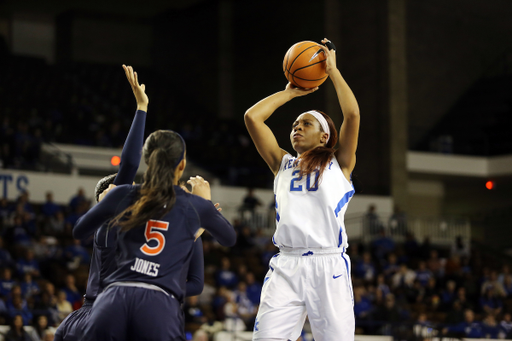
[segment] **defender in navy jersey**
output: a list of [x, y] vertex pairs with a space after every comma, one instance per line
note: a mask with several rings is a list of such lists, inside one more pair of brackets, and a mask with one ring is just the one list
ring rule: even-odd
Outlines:
[[183, 312], [180, 307], [186, 293], [187, 273], [193, 254], [194, 242], [202, 227], [210, 232], [222, 245], [231, 246], [235, 243], [236, 237], [233, 227], [217, 210], [210, 200], [209, 183], [198, 177], [189, 180], [193, 194], [186, 192], [177, 185], [186, 165], [184, 140], [176, 132], [160, 130], [150, 135], [144, 145], [144, 158], [148, 166], [142, 185], [123, 185], [112, 189], [103, 199], [77, 222], [73, 231], [75, 236], [89, 233], [94, 226], [98, 226], [113, 218], [112, 228], [118, 228], [117, 249], [117, 269], [105, 279], [106, 289], [96, 300], [82, 340], [185, 340]]
[[[313, 336], [316, 341], [353, 341], [355, 328], [350, 270], [350, 260], [344, 252], [348, 245], [344, 222], [344, 215], [354, 192], [350, 176], [354, 168], [360, 118], [358, 105], [354, 95], [336, 67], [334, 44], [325, 39], [321, 42], [327, 46], [322, 48], [326, 58], [326, 72], [333, 82], [344, 117], [339, 137], [333, 122], [326, 114], [316, 110], [312, 110], [299, 115], [292, 125], [290, 139], [297, 156], [293, 156], [280, 148], [272, 132], [265, 122], [279, 107], [293, 98], [311, 93], [318, 89], [300, 89], [288, 84], [285, 90], [263, 99], [248, 110], [245, 115], [246, 126], [261, 156], [267, 163], [275, 175], [274, 186], [277, 227], [272, 240], [281, 251], [271, 259], [261, 294], [261, 300], [254, 327], [253, 340], [267, 340], [278, 341], [295, 340], [299, 337], [307, 314], [311, 325]], [[339, 141], [339, 150], [333, 149]]]
[[[98, 229], [87, 235], [79, 236], [81, 240], [90, 237], [94, 233], [93, 249], [85, 298], [82, 307], [68, 315], [59, 326], [55, 334], [55, 340], [73, 341], [81, 339], [86, 320], [89, 316], [92, 305], [98, 294], [102, 291], [104, 286], [103, 281], [115, 268], [115, 256], [116, 234], [109, 231], [108, 226], [104, 224]], [[123, 148], [119, 172], [108, 176], [100, 180], [95, 189], [96, 201], [100, 201], [100, 196], [110, 183], [116, 185], [129, 184], [133, 182], [140, 163], [147, 109], [149, 100], [145, 93], [144, 89], [135, 83], [135, 76], [132, 67], [123, 65], [125, 73], [134, 93], [137, 103], [137, 110]]]

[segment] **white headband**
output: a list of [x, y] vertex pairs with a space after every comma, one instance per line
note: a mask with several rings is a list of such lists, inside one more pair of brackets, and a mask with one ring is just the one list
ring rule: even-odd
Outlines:
[[297, 120], [300, 120], [304, 114], [310, 114], [314, 116], [320, 124], [322, 128], [323, 131], [328, 134], [327, 141], [329, 141], [330, 133], [329, 125], [328, 124], [325, 118], [322, 114], [317, 111], [313, 110], [305, 112], [298, 116]]

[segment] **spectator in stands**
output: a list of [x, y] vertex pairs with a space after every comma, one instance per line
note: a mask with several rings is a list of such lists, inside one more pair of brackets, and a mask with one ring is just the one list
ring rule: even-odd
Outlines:
[[392, 287], [393, 289], [413, 286], [414, 281], [416, 277], [416, 273], [412, 270], [408, 268], [406, 264], [402, 264], [401, 263], [399, 272], [396, 273], [392, 278]]
[[419, 256], [419, 245], [413, 233], [408, 231], [407, 233], [406, 231], [406, 239], [404, 243], [404, 250], [408, 258], [412, 260], [416, 260]]
[[197, 324], [197, 328], [201, 325], [206, 322], [206, 318], [202, 309], [198, 301], [198, 296], [190, 296], [186, 298], [185, 303], [183, 307], [183, 310], [185, 318], [185, 324]]
[[66, 299], [66, 292], [62, 290], [57, 293], [56, 306], [57, 307], [59, 320], [61, 321], [69, 315], [73, 310], [72, 304]]
[[2, 278], [0, 281], [0, 295], [5, 298], [9, 296], [13, 286], [17, 283], [12, 279], [12, 270], [9, 268], [4, 268], [2, 272]]
[[461, 307], [464, 311], [468, 309], [469, 309], [473, 310], [474, 308], [473, 304], [467, 299], [466, 292], [466, 288], [464, 287], [460, 287], [457, 291], [457, 297], [456, 301], [461, 305]]
[[432, 324], [427, 318], [427, 314], [423, 312], [418, 315], [418, 318], [413, 327], [413, 333], [417, 340], [424, 340], [430, 338], [432, 335]]
[[68, 205], [71, 210], [71, 212], [76, 212], [80, 204], [87, 202], [87, 198], [85, 197], [85, 193], [84, 189], [80, 187], [76, 195], [72, 197]]
[[236, 303], [238, 316], [243, 320], [246, 326], [247, 330], [252, 330], [254, 325], [255, 317], [256, 319], [257, 307], [249, 298], [247, 294], [247, 286], [245, 282], [242, 281], [238, 283], [237, 290], [234, 291], [234, 302]]
[[451, 309], [449, 309], [446, 316], [445, 321], [447, 325], [456, 325], [464, 321], [464, 310], [463, 310], [460, 302], [456, 300], [455, 300], [452, 305]]
[[260, 283], [255, 280], [255, 276], [252, 272], [248, 272], [245, 277], [246, 282], [247, 286], [247, 296], [255, 306], [259, 305], [260, 301], [262, 286]]
[[15, 318], [15, 316], [21, 316], [22, 318], [23, 325], [30, 325], [32, 321], [33, 316], [26, 303], [22, 298], [21, 295], [16, 295], [12, 297], [12, 305], [8, 307], [8, 311], [11, 318]]
[[506, 298], [512, 298], [512, 275], [510, 274], [505, 277], [503, 285], [506, 294]]
[[24, 278], [24, 279], [21, 283], [21, 289], [22, 295], [25, 299], [29, 299], [31, 297], [39, 294], [40, 292], [40, 288], [38, 284], [34, 281], [33, 282], [32, 275], [29, 273], [25, 273]]
[[388, 226], [389, 226], [390, 234], [393, 235], [405, 235], [407, 231], [407, 218], [405, 212], [401, 210], [399, 206], [395, 205], [393, 209], [393, 212], [389, 219]]
[[261, 261], [263, 265], [267, 267], [269, 263], [271, 258], [276, 254], [278, 250], [276, 246], [273, 244], [271, 239], [269, 239], [266, 244], [265, 249], [262, 253], [261, 256]]
[[86, 248], [81, 245], [81, 240], [75, 239], [72, 244], [65, 248], [64, 252], [65, 260], [67, 261], [68, 269], [73, 270], [77, 269], [79, 265], [83, 264], [84, 265], [88, 265], [90, 262], [90, 258], [89, 253]]
[[366, 281], [366, 282], [370, 282], [373, 281], [375, 274], [376, 271], [375, 266], [371, 258], [371, 254], [368, 252], [364, 252], [363, 254], [363, 258], [359, 261], [354, 270], [354, 273], [355, 277], [360, 278]]
[[364, 231], [368, 231], [371, 234], [378, 234], [384, 227], [382, 224], [378, 215], [376, 212], [376, 207], [374, 204], [370, 204], [372, 205], [369, 205], [368, 209], [363, 218], [363, 221]]
[[8, 223], [9, 218], [11, 214], [12, 210], [6, 198], [0, 198], [0, 230], [2, 230], [2, 232], [4, 228]]
[[231, 269], [231, 263], [228, 257], [223, 257], [221, 261], [221, 268], [216, 274], [216, 280], [217, 286], [224, 286], [229, 289], [234, 289], [238, 282], [238, 278], [236, 274]]
[[395, 297], [393, 294], [388, 294], [385, 298], [384, 304], [377, 307], [375, 313], [374, 320], [381, 325], [380, 332], [384, 335], [392, 335], [393, 327], [402, 321], [402, 316], [400, 310], [396, 304]]
[[46, 218], [50, 218], [55, 216], [57, 212], [61, 210], [60, 206], [54, 203], [53, 198], [53, 194], [51, 191], [47, 191], [49, 192], [46, 192], [46, 201], [43, 205], [41, 210], [43, 214]]
[[446, 288], [442, 291], [441, 296], [441, 307], [444, 311], [448, 311], [453, 305], [453, 303], [456, 299], [457, 295], [456, 290], [456, 282], [452, 280], [450, 280], [446, 282]]
[[501, 313], [503, 307], [503, 303], [500, 298], [496, 294], [496, 288], [488, 287], [480, 299], [480, 307], [485, 314], [496, 316]]
[[465, 243], [462, 237], [463, 236], [458, 235], [456, 238], [454, 243], [451, 248], [451, 255], [453, 256], [455, 255], [461, 257], [468, 257], [470, 256], [469, 243]]
[[427, 261], [427, 266], [428, 268], [433, 274], [436, 278], [442, 278], [444, 275], [444, 269], [442, 265], [442, 263], [438, 256], [438, 251], [433, 249], [432, 251], [431, 249], [429, 254], [430, 256]]
[[500, 330], [499, 334], [499, 338], [502, 339], [511, 339], [512, 337], [512, 317], [511, 313], [508, 312], [503, 315], [503, 318], [499, 325]]
[[38, 262], [34, 257], [34, 253], [32, 249], [26, 249], [24, 258], [18, 260], [16, 266], [17, 266], [18, 274], [22, 277], [27, 273], [31, 274], [33, 278], [38, 278], [40, 275], [40, 271]]
[[67, 274], [65, 278], [65, 287], [61, 289], [66, 295], [66, 300], [68, 301], [75, 307], [76, 305], [81, 306], [82, 299], [82, 295], [81, 293], [76, 286], [75, 282], [76, 282], [75, 278], [76, 277], [71, 274]]
[[23, 217], [16, 215], [13, 219], [13, 224], [11, 228], [7, 231], [8, 239], [12, 240], [12, 243], [20, 246], [31, 247], [31, 238], [28, 232], [26, 225], [23, 221]]
[[232, 250], [237, 254], [252, 254], [255, 250], [255, 244], [252, 235], [251, 228], [247, 225], [243, 225], [237, 235], [237, 240], [235, 245]]
[[6, 249], [4, 247], [4, 242], [2, 237], [0, 235], [0, 266], [1, 268], [11, 266], [13, 265], [13, 261], [10, 252]]
[[44, 315], [40, 315], [35, 318], [36, 322], [33, 329], [33, 333], [30, 334], [31, 338], [35, 341], [42, 341], [44, 340], [46, 335], [49, 331], [48, 330], [48, 320], [46, 316]]
[[55, 288], [53, 284], [49, 282], [46, 282], [41, 293], [40, 298], [37, 302], [35, 306], [35, 310], [40, 314], [44, 314], [48, 319], [48, 324], [54, 326], [60, 322], [58, 315], [57, 305], [56, 307], [57, 300], [55, 296]]
[[243, 199], [243, 201], [240, 210], [243, 212], [247, 211], [251, 213], [252, 216], [258, 206], [262, 206], [262, 202], [254, 195], [254, 189], [252, 188], [248, 188], [247, 191], [248, 191], [246, 195]]
[[372, 250], [373, 254], [380, 264], [384, 264], [385, 260], [389, 253], [392, 253], [395, 249], [395, 243], [392, 238], [386, 235], [385, 229], [382, 228], [379, 232], [379, 237], [372, 242]]
[[487, 315], [484, 319], [482, 325], [482, 337], [488, 339], [497, 339], [500, 332], [500, 327], [497, 322], [494, 315]]
[[444, 335], [455, 337], [480, 338], [483, 336], [482, 327], [481, 323], [475, 320], [474, 313], [471, 309], [467, 309], [464, 313], [464, 321], [459, 324], [450, 326], [441, 330]]
[[213, 295], [214, 297], [216, 291], [215, 284], [215, 280], [212, 275], [211, 273], [206, 273], [205, 271], [205, 276], [204, 285], [202, 293], [198, 296], [198, 301], [201, 306], [210, 306], [212, 305]]
[[[365, 295], [365, 287], [359, 286], [354, 288], [354, 313], [356, 317], [356, 322], [366, 321], [370, 320], [373, 311], [373, 307], [371, 302]], [[365, 330], [368, 330], [364, 326], [368, 324], [366, 323], [361, 324], [357, 324]]]
[[45, 232], [50, 235], [56, 236], [60, 236], [64, 234], [66, 225], [66, 220], [63, 212], [61, 211], [57, 211], [54, 216], [50, 217], [48, 221], [45, 230]]
[[425, 261], [420, 261], [418, 267], [416, 271], [416, 278], [420, 283], [423, 287], [426, 287], [429, 281], [433, 276], [432, 272], [428, 269]]
[[[429, 236], [425, 236], [423, 241], [419, 249], [419, 257], [422, 259], [426, 259], [431, 255], [432, 247], [431, 241]], [[434, 274], [436, 273], [433, 270]]]
[[30, 337], [25, 331], [23, 327], [24, 323], [23, 322], [23, 318], [22, 316], [18, 314], [13, 317], [11, 325], [9, 330], [5, 336], [5, 341], [33, 341]]
[[494, 294], [495, 294], [499, 297], [504, 297], [508, 296], [502, 284], [498, 280], [498, 276], [497, 271], [492, 271], [491, 270], [490, 275], [488, 279], [484, 281], [481, 287], [481, 294], [485, 294], [488, 290], [489, 289], [494, 289]]
[[429, 305], [432, 310], [437, 310], [438, 307], [440, 303], [440, 298], [439, 291], [437, 285], [437, 281], [434, 277], [430, 277], [425, 288], [425, 294], [424, 301]]
[[377, 286], [376, 290], [381, 292], [382, 297], [384, 297], [391, 292], [389, 287], [386, 283], [385, 277], [384, 274], [381, 273], [377, 275]]
[[386, 278], [387, 279], [391, 278], [393, 275], [399, 271], [400, 267], [398, 263], [397, 257], [395, 253], [389, 253], [387, 258], [387, 262], [383, 265], [383, 272]]
[[461, 279], [463, 275], [462, 272], [462, 268], [460, 258], [458, 255], [451, 255], [447, 261], [446, 261], [444, 269], [444, 274], [446, 279], [452, 279], [457, 281]]

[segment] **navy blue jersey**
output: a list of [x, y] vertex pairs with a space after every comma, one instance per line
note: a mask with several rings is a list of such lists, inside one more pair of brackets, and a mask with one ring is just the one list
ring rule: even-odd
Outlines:
[[[82, 235], [78, 236], [81, 240], [89, 237], [91, 233], [94, 233], [93, 249], [85, 298], [93, 300], [102, 292], [104, 287], [103, 280], [116, 269], [115, 258], [116, 233], [108, 230], [108, 223], [100, 226], [94, 226], [94, 228], [100, 227], [86, 235]], [[114, 180], [114, 185], [132, 184], [136, 175], [140, 162], [143, 144], [143, 138], [145, 127], [146, 115], [146, 111], [137, 110], [134, 117], [131, 127], [124, 144], [121, 156], [121, 162], [119, 167], [119, 171]]]
[[[176, 194], [176, 202], [173, 208], [163, 217], [150, 220], [144, 225], [130, 230], [118, 232], [116, 261], [117, 269], [104, 280], [106, 285], [116, 282], [141, 282], [156, 285], [174, 295], [181, 302], [185, 294], [188, 269], [193, 254], [195, 234], [200, 227], [206, 228], [221, 245], [232, 246], [236, 240], [236, 235], [232, 226], [217, 210], [212, 202], [186, 192], [178, 186], [174, 186]], [[75, 237], [90, 233], [91, 229], [102, 224], [123, 211], [136, 201], [139, 195], [140, 185], [123, 185], [115, 188], [99, 203], [86, 213], [76, 224], [73, 233]]]

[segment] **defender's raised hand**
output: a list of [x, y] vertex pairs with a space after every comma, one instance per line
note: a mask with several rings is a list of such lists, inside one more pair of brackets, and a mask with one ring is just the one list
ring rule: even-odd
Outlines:
[[137, 72], [134, 72], [132, 66], [128, 66], [122, 65], [129, 83], [135, 96], [137, 104], [137, 110], [141, 110], [147, 112], [148, 105], [149, 103], [149, 99], [145, 92], [145, 85], [141, 84], [139, 85]]

